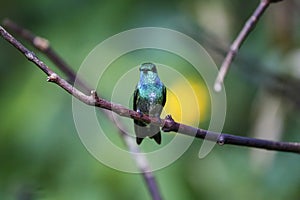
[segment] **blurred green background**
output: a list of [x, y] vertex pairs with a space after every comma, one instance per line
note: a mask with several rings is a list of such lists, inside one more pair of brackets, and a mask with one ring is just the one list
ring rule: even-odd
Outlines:
[[[123, 173], [104, 166], [90, 155], [81, 143], [76, 131], [72, 117], [71, 96], [55, 85], [47, 83], [45, 75], [5, 41], [0, 38], [0, 88], [1, 92], [0, 105], [1, 114], [0, 131], [0, 199], [56, 199], [151, 199], [140, 175]], [[258, 1], [221, 0], [209, 1], [136, 1], [132, 0], [114, 1], [89, 1], [79, 0], [49, 1], [26, 0], [28, 1], [2, 1], [0, 7], [0, 19], [7, 17], [49, 40], [56, 51], [76, 70], [86, 56], [98, 43], [115, 34], [131, 28], [153, 26], [169, 28], [185, 33], [201, 43], [209, 52], [219, 67], [226, 50], [258, 3]], [[227, 97], [227, 113], [224, 132], [252, 137], [289, 141], [300, 141], [300, 100], [299, 96], [300, 70], [300, 2], [289, 0], [270, 6], [253, 32], [245, 42], [225, 82]], [[196, 140], [186, 153], [170, 166], [154, 172], [164, 199], [171, 199], [296, 199], [300, 199], [300, 158], [298, 154], [271, 152], [241, 147], [227, 146], [217, 147], [204, 159], [198, 159], [198, 152], [202, 141]], [[51, 67], [55, 66], [38, 52], [39, 57]], [[208, 124], [205, 120], [203, 127]]]

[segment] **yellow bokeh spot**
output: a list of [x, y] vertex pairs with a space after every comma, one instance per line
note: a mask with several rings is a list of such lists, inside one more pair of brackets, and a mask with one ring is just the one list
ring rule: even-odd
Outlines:
[[192, 81], [186, 82], [188, 81], [178, 81], [168, 87], [167, 94], [167, 99], [164, 111], [164, 114], [171, 114], [174, 120], [180, 122], [190, 124], [198, 125], [198, 123], [206, 119], [208, 110], [209, 99], [209, 95], [208, 91], [206, 87], [202, 82]]

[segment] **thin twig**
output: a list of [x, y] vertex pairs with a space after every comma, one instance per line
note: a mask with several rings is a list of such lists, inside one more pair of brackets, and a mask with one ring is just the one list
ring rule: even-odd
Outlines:
[[[282, 97], [290, 102], [294, 105], [296, 109], [300, 109], [300, 93], [297, 91], [300, 91], [300, 79], [291, 76], [273, 72], [266, 69], [267, 67], [262, 64], [261, 60], [258, 59], [254, 61], [253, 59], [240, 55], [239, 64], [239, 69], [241, 69], [246, 79], [245, 80], [255, 85], [259, 85], [264, 87], [270, 92], [278, 96]], [[199, 31], [199, 30], [195, 28], [191, 30], [185, 30], [191, 35], [198, 41], [204, 44], [205, 42], [205, 48], [210, 51], [214, 52], [216, 56], [221, 57], [225, 57], [226, 53], [226, 48], [219, 44], [222, 43], [220, 39], [213, 35], [213, 33], [203, 30]]]
[[18, 41], [8, 33], [5, 29], [0, 26], [0, 32], [1, 36], [19, 50], [23, 54], [25, 55], [28, 60], [32, 62], [48, 75], [48, 81], [55, 83], [63, 89], [84, 103], [88, 105], [99, 107], [108, 110], [110, 110], [121, 116], [153, 124], [162, 127], [165, 132], [173, 131], [198, 138], [205, 139], [216, 142], [220, 145], [229, 144], [234, 145], [251, 147], [264, 149], [269, 150], [273, 150], [287, 152], [300, 153], [300, 143], [294, 142], [279, 142], [267, 140], [252, 138], [214, 132], [190, 126], [176, 122], [169, 116], [164, 119], [153, 117], [146, 115], [142, 115], [121, 105], [113, 103], [101, 98], [97, 97], [93, 91], [91, 95], [86, 95], [82, 93], [56, 74], [48, 67], [41, 61], [31, 52], [27, 49]]
[[240, 47], [250, 33], [254, 28], [260, 18], [271, 3], [277, 2], [282, 0], [261, 0], [258, 6], [254, 12], [251, 16], [247, 21], [237, 37], [232, 44], [220, 68], [220, 70], [216, 79], [214, 86], [215, 91], [221, 91], [223, 82], [228, 70]]
[[[96, 92], [94, 91], [81, 80], [72, 69], [53, 49], [50, 45], [49, 41], [41, 37], [34, 34], [30, 31], [23, 28], [9, 19], [5, 19], [3, 23], [5, 27], [9, 28], [18, 34], [23, 38], [29, 42], [37, 49], [43, 53], [64, 73], [68, 78], [72, 84], [76, 80], [76, 85], [77, 85], [86, 92], [91, 92], [95, 99], [98, 97]], [[151, 171], [150, 166], [147, 159], [146, 159], [145, 155], [141, 154], [135, 154], [141, 152], [139, 147], [135, 144], [131, 137], [126, 134], [123, 130], [126, 130], [120, 126], [123, 124], [119, 123], [118, 126], [118, 132], [122, 138], [123, 141], [129, 150], [132, 154], [134, 160], [144, 179], [150, 194], [153, 200], [158, 200], [162, 199], [157, 182], [156, 181], [154, 175]], [[112, 121], [116, 121], [112, 117], [111, 113], [109, 111], [99, 109]]]

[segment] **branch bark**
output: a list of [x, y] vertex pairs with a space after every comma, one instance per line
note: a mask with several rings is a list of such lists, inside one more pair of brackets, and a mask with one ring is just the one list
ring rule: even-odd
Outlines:
[[47, 66], [41, 61], [37, 58], [35, 54], [27, 49], [18, 41], [8, 33], [5, 29], [0, 26], [0, 30], [1, 36], [19, 50], [28, 60], [32, 62], [48, 75], [48, 81], [55, 83], [63, 89], [87, 105], [99, 107], [108, 110], [112, 111], [121, 116], [129, 118], [138, 120], [156, 125], [162, 127], [163, 131], [167, 132], [172, 131], [202, 139], [206, 139], [217, 142], [219, 145], [223, 145], [227, 144], [250, 147], [287, 152], [291, 152], [295, 153], [300, 154], [300, 143], [294, 142], [280, 142], [260, 139], [238, 136], [227, 134], [222, 133], [218, 133], [190, 126], [181, 123], [175, 122], [169, 115], [165, 119], [155, 118], [146, 115], [142, 115], [121, 105], [110, 102], [104, 99], [98, 97], [93, 90], [90, 95], [86, 95], [74, 87], [55, 73]]
[[232, 62], [237, 54], [239, 49], [244, 41], [245, 41], [247, 37], [254, 28], [260, 18], [271, 3], [282, 1], [283, 0], [261, 0], [258, 6], [254, 12], [251, 16], [247, 21], [235, 40], [234, 41], [231, 46], [220, 68], [220, 70], [216, 79], [214, 87], [215, 91], [219, 91], [222, 89], [222, 85], [224, 81], [224, 79], [227, 73]]

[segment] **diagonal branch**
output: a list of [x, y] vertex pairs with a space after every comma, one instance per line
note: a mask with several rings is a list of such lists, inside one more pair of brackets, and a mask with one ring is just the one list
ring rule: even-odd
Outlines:
[[[54, 51], [50, 45], [49, 41], [41, 37], [37, 36], [28, 30], [23, 28], [9, 19], [5, 19], [3, 22], [4, 26], [12, 30], [18, 34], [23, 38], [29, 42], [37, 49], [43, 53], [64, 73], [68, 78], [70, 83], [73, 84], [76, 78], [76, 84], [83, 90], [87, 93], [91, 93], [96, 99], [98, 94], [94, 91], [81, 80], [67, 63]], [[134, 160], [144, 179], [148, 189], [151, 195], [153, 200], [158, 200], [162, 199], [157, 183], [153, 174], [151, 171], [150, 166], [146, 157], [142, 154], [132, 154]], [[141, 152], [139, 148], [133, 141], [130, 136], [129, 136], [122, 130], [126, 130], [120, 126], [123, 124], [119, 123], [118, 128], [119, 135], [121, 136], [123, 141], [128, 148], [130, 152], [135, 153], [139, 153]], [[112, 118], [112, 116], [108, 110], [103, 110], [99, 109], [112, 121], [116, 120]]]
[[283, 0], [261, 0], [258, 6], [254, 12], [245, 24], [244, 26], [237, 37], [232, 44], [220, 68], [220, 70], [216, 79], [214, 87], [215, 91], [219, 91], [222, 89], [222, 85], [224, 81], [224, 79], [230, 66], [236, 55], [237, 54], [240, 47], [254, 28], [260, 18], [271, 3], [274, 3]]
[[281, 142], [259, 139], [252, 138], [214, 132], [190, 126], [180, 123], [176, 122], [169, 116], [163, 119], [152, 117], [146, 115], [142, 115], [121, 105], [110, 102], [104, 99], [98, 97], [94, 91], [89, 95], [84, 94], [52, 71], [52, 70], [36, 57], [34, 53], [31, 52], [27, 49], [18, 41], [8, 33], [5, 29], [0, 26], [0, 33], [2, 37], [18, 49], [21, 53], [25, 55], [28, 60], [32, 62], [48, 75], [48, 81], [55, 83], [63, 89], [84, 103], [88, 105], [99, 107], [108, 110], [110, 110], [121, 116], [149, 123], [162, 127], [165, 132], [174, 131], [186, 135], [192, 136], [197, 138], [206, 139], [217, 142], [220, 145], [228, 144], [258, 148], [272, 150], [287, 152], [292, 152], [300, 154], [300, 143], [294, 142]]

